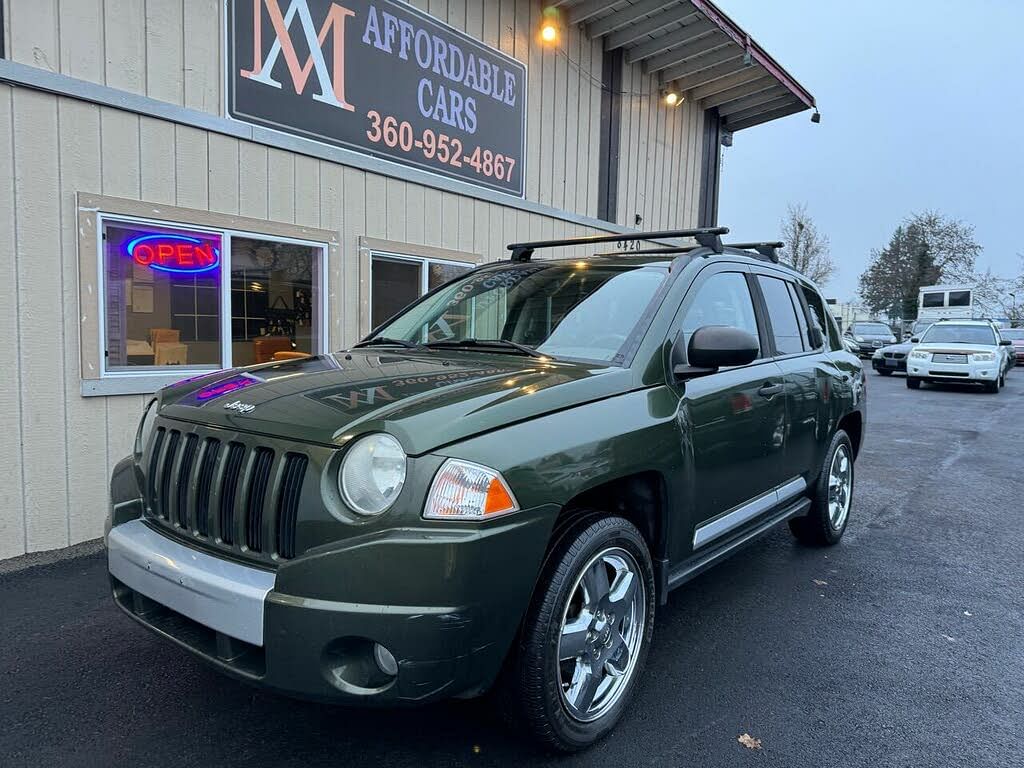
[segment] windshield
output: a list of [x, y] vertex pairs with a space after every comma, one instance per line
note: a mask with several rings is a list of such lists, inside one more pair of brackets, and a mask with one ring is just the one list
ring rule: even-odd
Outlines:
[[858, 334], [880, 335], [891, 336], [892, 332], [889, 327], [882, 323], [854, 323], [851, 328], [853, 333]]
[[924, 343], [956, 343], [982, 345], [992, 345], [996, 344], [995, 334], [992, 328], [986, 326], [941, 324], [934, 324], [920, 340]]
[[496, 340], [524, 345], [550, 356], [610, 362], [618, 355], [669, 273], [662, 267], [598, 264], [579, 262], [534, 262], [481, 270], [449, 284], [411, 307], [375, 331], [373, 335], [406, 342], [454, 346], [471, 339], [479, 345]]
[[933, 323], [928, 321], [916, 321], [913, 326], [912, 331], [913, 335], [919, 336], [925, 332]]
[[1014, 341], [1013, 340], [1021, 341], [1024, 340], [1024, 329], [1004, 329], [1000, 331], [1000, 333], [1003, 339]]

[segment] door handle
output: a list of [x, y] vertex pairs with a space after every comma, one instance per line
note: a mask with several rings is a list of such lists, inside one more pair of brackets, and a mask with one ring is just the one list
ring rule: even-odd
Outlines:
[[761, 397], [770, 398], [777, 394], [781, 393], [783, 390], [783, 385], [778, 383], [776, 384], [766, 383], [758, 389], [757, 392]]

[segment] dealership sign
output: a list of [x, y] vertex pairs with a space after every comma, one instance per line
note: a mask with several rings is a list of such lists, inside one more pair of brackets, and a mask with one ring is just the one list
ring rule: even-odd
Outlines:
[[520, 196], [524, 190], [526, 114], [526, 68], [520, 62], [397, 0], [228, 0], [228, 113], [232, 118], [321, 141]]

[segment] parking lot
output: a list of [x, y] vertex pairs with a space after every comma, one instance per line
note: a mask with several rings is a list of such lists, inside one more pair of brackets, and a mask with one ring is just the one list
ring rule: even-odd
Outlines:
[[[461, 701], [420, 710], [366, 711], [314, 705], [269, 695], [223, 677], [119, 615], [108, 596], [102, 553], [0, 573], [0, 766], [113, 765], [237, 766], [484, 765], [917, 766], [1007, 766], [1024, 764], [1024, 593], [1024, 515], [1020, 515], [1024, 488], [1024, 370], [1016, 370], [998, 396], [949, 387], [908, 391], [902, 377], [869, 376], [869, 428], [857, 471], [854, 511], [843, 543], [827, 551], [798, 547], [784, 528], [673, 593], [659, 615], [646, 676], [631, 712], [610, 737], [588, 753], [565, 759], [542, 754], [507, 728], [490, 705]], [[760, 740], [760, 749], [751, 750], [736, 741], [742, 733]]]

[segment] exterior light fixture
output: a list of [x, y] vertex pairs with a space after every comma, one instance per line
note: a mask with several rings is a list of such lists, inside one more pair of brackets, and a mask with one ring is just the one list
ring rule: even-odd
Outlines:
[[817, 124], [821, 122], [821, 116], [819, 111], [816, 108], [811, 117], [811, 122]]
[[542, 21], [539, 33], [539, 36], [542, 43], [548, 45], [554, 45], [558, 43], [561, 35], [560, 30], [560, 17], [558, 9], [554, 7], [545, 7], [542, 13]]
[[662, 94], [663, 101], [667, 107], [674, 108], [680, 106], [685, 101], [685, 97], [672, 87], [663, 91]]

